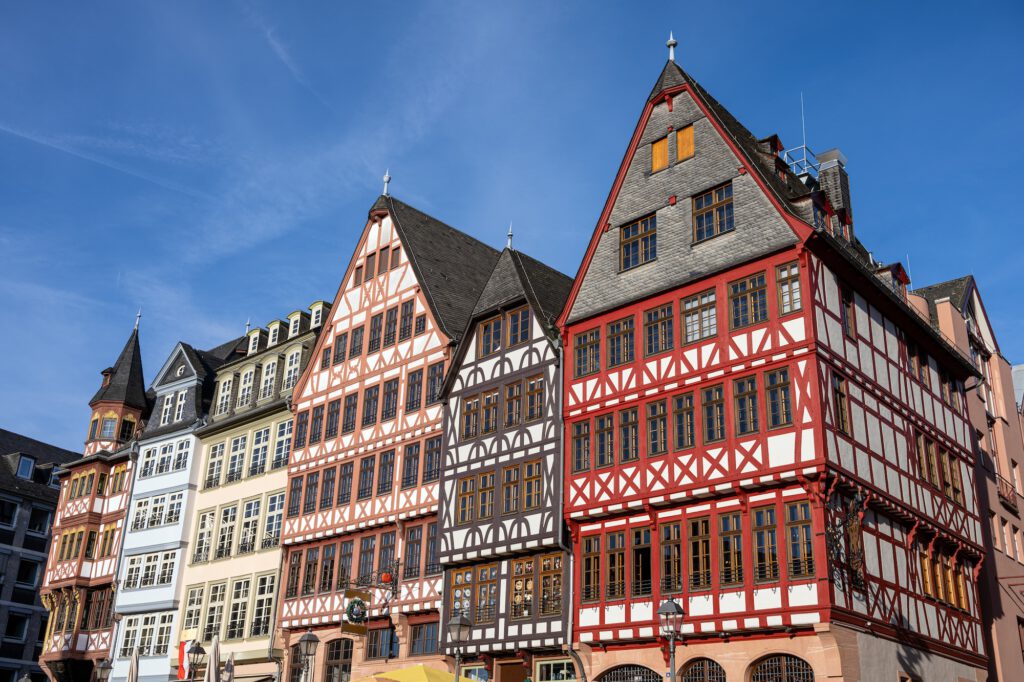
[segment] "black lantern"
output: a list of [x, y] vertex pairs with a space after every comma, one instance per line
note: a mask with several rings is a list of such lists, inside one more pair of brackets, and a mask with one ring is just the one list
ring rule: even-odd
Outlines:
[[206, 652], [199, 641], [194, 641], [187, 651], [187, 653], [189, 664], [189, 674], [191, 680], [195, 680], [196, 672]]

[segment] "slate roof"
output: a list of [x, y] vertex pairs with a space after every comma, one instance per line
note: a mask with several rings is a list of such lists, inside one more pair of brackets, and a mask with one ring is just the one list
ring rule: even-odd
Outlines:
[[[69, 463], [79, 458], [81, 454], [21, 435], [5, 429], [0, 429], [0, 491], [27, 497], [55, 502], [58, 496], [58, 491], [48, 485], [50, 474], [54, 467]], [[34, 481], [29, 481], [15, 476], [21, 453], [37, 460]]]
[[109, 369], [110, 379], [107, 385], [101, 387], [90, 401], [90, 405], [103, 401], [123, 403], [129, 406], [145, 410], [146, 401], [141, 354], [138, 335], [138, 329], [134, 329], [113, 366]]
[[719, 124], [740, 148], [752, 163], [759, 175], [788, 210], [799, 217], [799, 212], [792, 206], [791, 201], [811, 195], [811, 190], [787, 168], [785, 172], [785, 180], [780, 178], [774, 165], [769, 166], [767, 155], [761, 152], [757, 138], [691, 76], [673, 61], [668, 61], [658, 79], [648, 101], [653, 100], [666, 89], [685, 84], [689, 85], [693, 93], [709, 111]]
[[448, 337], [456, 340], [468, 322], [476, 301], [492, 271], [499, 255], [495, 249], [389, 195], [380, 195], [370, 211], [387, 210], [390, 214], [417, 278], [423, 288], [427, 300], [441, 329]]
[[937, 323], [937, 301], [948, 298], [952, 304], [959, 312], [963, 313], [963, 308], [967, 301], [968, 294], [973, 285], [973, 276], [970, 275], [913, 290], [911, 293], [925, 299], [928, 305], [930, 318], [933, 323]]
[[549, 325], [556, 319], [565, 303], [572, 285], [572, 279], [564, 274], [517, 250], [506, 248], [501, 254], [473, 310], [473, 318], [489, 313], [504, 305], [525, 297], [534, 309], [541, 314]]

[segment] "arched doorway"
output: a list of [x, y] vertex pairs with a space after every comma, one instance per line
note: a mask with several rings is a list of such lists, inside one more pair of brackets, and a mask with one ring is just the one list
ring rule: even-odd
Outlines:
[[683, 667], [680, 677], [680, 682], [726, 682], [726, 677], [724, 669], [716, 662], [707, 658], [698, 658], [690, 661]]
[[775, 654], [762, 659], [753, 666], [751, 677], [751, 682], [814, 682], [814, 674], [810, 664], [799, 657], [787, 654]]
[[661, 682], [661, 675], [658, 673], [644, 666], [631, 664], [616, 667], [609, 670], [602, 674], [596, 682]]

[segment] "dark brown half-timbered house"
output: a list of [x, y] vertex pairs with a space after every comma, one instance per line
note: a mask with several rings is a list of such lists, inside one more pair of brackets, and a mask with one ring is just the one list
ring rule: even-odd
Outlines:
[[[447, 667], [438, 649], [442, 575], [438, 554], [437, 504], [443, 442], [441, 388], [452, 354], [499, 255], [496, 250], [385, 193], [374, 203], [312, 355], [292, 394], [295, 418], [283, 534], [285, 561], [278, 614], [291, 657], [298, 638], [311, 627], [323, 643], [314, 664], [314, 679], [338, 679], [333, 675], [350, 672], [354, 678], [399, 665], [395, 660], [417, 655], [417, 661]], [[353, 589], [369, 594], [367, 633], [340, 632]]]
[[[440, 525], [440, 559], [445, 568], [443, 621], [460, 612], [472, 622], [472, 636], [462, 649], [473, 660], [466, 670], [477, 679], [516, 682], [535, 677], [534, 666], [570, 666], [561, 648], [568, 640], [568, 556], [561, 509], [562, 483], [560, 340], [554, 323], [571, 286], [571, 279], [518, 251], [505, 248], [479, 298], [445, 383], [445, 456], [441, 482]], [[455, 649], [446, 631], [441, 634], [449, 655]]]

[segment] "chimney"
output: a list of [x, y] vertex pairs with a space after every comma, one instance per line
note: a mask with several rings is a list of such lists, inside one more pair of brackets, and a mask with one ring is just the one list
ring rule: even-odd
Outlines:
[[849, 177], [845, 169], [847, 159], [837, 147], [815, 155], [820, 164], [818, 175], [818, 182], [836, 213], [839, 224], [833, 226], [835, 232], [843, 234], [842, 225], [849, 225], [852, 233], [852, 209], [850, 195]]

